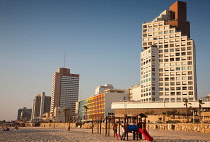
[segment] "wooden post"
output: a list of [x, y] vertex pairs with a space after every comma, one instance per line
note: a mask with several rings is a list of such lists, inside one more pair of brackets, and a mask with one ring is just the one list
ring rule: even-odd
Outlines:
[[100, 133], [101, 135], [101, 130], [102, 126], [101, 128], [102, 122], [102, 120], [100, 120], [100, 127], [99, 125], [100, 129]]
[[97, 122], [97, 132], [99, 135], [99, 119]]
[[[113, 128], [114, 128], [116, 124], [115, 123], [115, 116], [113, 116]], [[113, 135], [115, 138], [115, 133], [113, 129]]]
[[[142, 121], [142, 117], [140, 117], [139, 120], [139, 128], [143, 129], [142, 128], [142, 124], [143, 122]], [[139, 138], [142, 139], [142, 133], [140, 131]]]
[[107, 136], [107, 117], [106, 115], [105, 124], [105, 136]]
[[93, 121], [92, 122], [92, 135], [93, 133], [94, 126]]
[[118, 129], [118, 133], [120, 136], [120, 126], [121, 122], [120, 124], [120, 119], [119, 117], [119, 121], [118, 126], [119, 124]]
[[110, 118], [107, 120], [109, 120], [108, 127], [108, 136], [110, 136]]
[[128, 118], [126, 114], [126, 121], [127, 119], [126, 126], [126, 131], [127, 141], [128, 139]]

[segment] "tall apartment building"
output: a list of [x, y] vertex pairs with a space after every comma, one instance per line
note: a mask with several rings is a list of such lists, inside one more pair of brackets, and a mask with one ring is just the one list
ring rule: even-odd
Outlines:
[[75, 104], [78, 100], [79, 88], [79, 75], [77, 74], [72, 74], [70, 73], [70, 69], [66, 68], [59, 68], [57, 72], [53, 75], [52, 79], [52, 83], [51, 102], [51, 112], [53, 112], [56, 106], [57, 107], [63, 108], [65, 109], [69, 109], [70, 116], [75, 116]]
[[43, 93], [37, 95], [37, 97], [36, 95], [34, 101], [33, 99], [32, 114], [31, 118], [32, 120], [35, 119], [40, 119], [42, 118], [44, 113], [46, 113], [50, 111], [51, 97], [49, 96], [45, 96], [45, 92], [41, 92]]
[[143, 23], [142, 28], [142, 44], [143, 50], [141, 53], [141, 74], [140, 72], [141, 80], [141, 100], [144, 102], [154, 101], [171, 102], [179, 102], [187, 99], [190, 101], [195, 101], [197, 97], [196, 65], [195, 46], [194, 41], [190, 37], [190, 24], [187, 20], [186, 9], [186, 3], [184, 2], [178, 1], [169, 7], [169, 10], [164, 11], [150, 23]]

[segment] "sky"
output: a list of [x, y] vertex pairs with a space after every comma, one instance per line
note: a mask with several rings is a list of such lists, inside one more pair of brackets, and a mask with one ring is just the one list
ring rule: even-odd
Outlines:
[[[135, 85], [140, 84], [140, 53], [142, 49], [141, 44], [141, 27], [143, 22], [150, 22], [162, 12], [175, 2], [175, 0], [0, 0], [0, 120], [16, 120], [18, 109], [23, 107], [32, 108], [32, 102], [36, 95], [45, 92], [47, 96], [51, 96], [52, 76], [59, 68], [63, 67], [70, 68], [72, 74], [80, 74], [79, 100], [85, 99], [93, 95], [96, 87], [106, 84], [112, 84], [117, 89], [126, 89]], [[210, 7], [210, 0], [184, 0], [187, 4], [187, 12], [188, 20], [191, 24], [191, 38], [196, 42], [197, 76], [198, 98], [205, 96], [210, 93], [210, 76], [209, 72], [210, 68], [209, 60], [210, 46], [209, 33], [210, 17], [209, 19]], [[64, 63], [64, 55], [65, 57], [65, 66]]]

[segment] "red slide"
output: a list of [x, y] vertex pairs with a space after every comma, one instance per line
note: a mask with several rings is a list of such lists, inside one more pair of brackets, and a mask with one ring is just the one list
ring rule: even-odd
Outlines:
[[141, 132], [147, 141], [153, 141], [153, 136], [152, 138], [146, 129], [141, 130], [143, 129], [139, 128], [139, 132]]

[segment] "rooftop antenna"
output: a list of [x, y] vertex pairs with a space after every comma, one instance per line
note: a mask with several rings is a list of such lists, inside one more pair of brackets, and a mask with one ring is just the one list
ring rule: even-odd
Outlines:
[[65, 64], [66, 56], [64, 53], [64, 67], [65, 69]]

